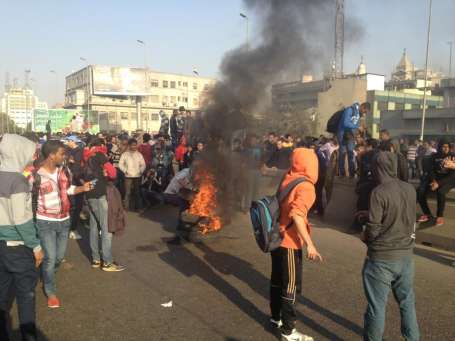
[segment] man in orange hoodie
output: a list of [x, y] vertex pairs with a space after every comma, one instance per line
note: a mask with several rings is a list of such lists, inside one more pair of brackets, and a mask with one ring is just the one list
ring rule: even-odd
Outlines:
[[310, 228], [307, 216], [315, 200], [315, 186], [318, 176], [318, 161], [314, 150], [303, 148], [298, 148], [293, 151], [291, 158], [291, 167], [281, 183], [280, 190], [284, 189], [288, 184], [297, 179], [303, 177], [307, 180], [296, 186], [282, 203], [280, 207], [280, 227], [283, 237], [281, 247], [271, 252], [272, 262], [270, 297], [270, 306], [272, 315], [271, 322], [273, 327], [281, 328], [281, 340], [286, 341], [309, 341], [314, 339], [296, 331], [296, 317], [295, 304], [296, 292], [301, 292], [302, 250], [306, 244], [308, 260], [323, 260], [316, 249], [310, 236]]

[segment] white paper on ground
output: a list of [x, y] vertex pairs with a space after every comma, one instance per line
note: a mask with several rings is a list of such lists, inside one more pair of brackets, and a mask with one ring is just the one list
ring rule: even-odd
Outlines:
[[173, 306], [173, 302], [172, 300], [166, 303], [161, 304], [162, 307], [169, 308]]

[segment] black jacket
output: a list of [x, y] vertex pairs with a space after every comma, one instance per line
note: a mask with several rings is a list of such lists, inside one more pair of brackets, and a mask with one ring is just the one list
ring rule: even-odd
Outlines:
[[87, 166], [84, 173], [84, 181], [91, 181], [95, 179], [97, 180], [94, 190], [86, 193], [86, 199], [97, 199], [102, 197], [106, 195], [107, 187], [107, 180], [104, 174], [104, 164], [108, 162], [107, 158], [103, 153], [97, 152], [94, 156], [90, 157], [87, 163]]
[[379, 184], [373, 191], [370, 198], [369, 220], [366, 227], [365, 234], [365, 241], [368, 247], [368, 255], [371, 259], [388, 260], [396, 260], [412, 255], [415, 241], [416, 199], [416, 192], [413, 186], [397, 178], [397, 155], [393, 153], [380, 151], [376, 156], [373, 163], [373, 173], [377, 183]]

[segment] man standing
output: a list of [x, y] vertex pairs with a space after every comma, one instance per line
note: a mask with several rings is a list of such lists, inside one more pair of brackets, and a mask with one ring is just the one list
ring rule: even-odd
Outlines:
[[170, 122], [169, 118], [163, 110], [162, 109], [159, 113], [160, 119], [160, 125], [159, 134], [163, 136], [168, 135], [169, 135], [170, 131], [169, 133]]
[[419, 330], [417, 322], [415, 306], [415, 298], [413, 285], [414, 279], [414, 269], [413, 252], [415, 240], [416, 192], [413, 186], [397, 179], [397, 154], [390, 152], [379, 151], [374, 160], [372, 170], [378, 186], [373, 190], [370, 198], [369, 219], [362, 237], [368, 248], [367, 257], [362, 271], [364, 288], [368, 304], [364, 319], [364, 340], [371, 341], [381, 341], [383, 336], [385, 321], [385, 314], [388, 296], [391, 288], [400, 308], [401, 320], [401, 331], [404, 338], [409, 341], [419, 340]]
[[44, 256], [33, 220], [32, 203], [29, 183], [22, 174], [25, 167], [31, 162], [36, 149], [35, 144], [27, 139], [18, 135], [6, 134], [0, 137], [0, 243], [0, 340], [9, 340], [7, 328], [7, 321], [9, 305], [12, 300], [11, 294], [15, 293], [18, 308], [20, 328], [23, 340], [36, 341], [35, 312], [35, 289], [38, 279], [38, 273], [37, 269], [40, 265]]
[[[128, 142], [128, 150], [124, 153], [122, 155], [120, 159], [119, 166], [120, 170], [125, 174], [125, 195], [124, 204], [125, 208], [134, 209], [140, 209], [141, 204], [140, 201], [140, 193], [141, 177], [146, 168], [145, 160], [140, 152], [138, 152], [137, 141], [131, 138]], [[134, 203], [132, 204], [132, 199]]]
[[292, 155], [291, 167], [281, 183], [280, 191], [294, 181], [301, 178], [307, 179], [295, 187], [280, 205], [280, 228], [283, 238], [281, 246], [277, 249], [271, 252], [272, 264], [272, 270], [270, 288], [271, 326], [281, 329], [281, 341], [313, 341], [312, 337], [306, 336], [295, 329], [297, 317], [295, 307], [296, 294], [301, 292], [302, 249], [305, 245], [307, 249], [307, 258], [311, 260], [323, 260], [315, 247], [310, 235], [310, 227], [308, 221], [308, 213], [315, 200], [315, 186], [318, 176], [318, 160], [313, 150], [302, 148], [296, 148]]
[[366, 102], [360, 105], [356, 103], [349, 107], [345, 108], [342, 115], [338, 127], [337, 138], [340, 146], [339, 161], [339, 176], [346, 176], [345, 167], [345, 159], [347, 155], [348, 160], [349, 176], [354, 178], [355, 172], [355, 160], [354, 156], [355, 140], [355, 131], [359, 129], [361, 117], [371, 110], [370, 103]]
[[33, 200], [36, 207], [36, 225], [43, 249], [45, 254], [42, 270], [45, 295], [49, 298], [47, 303], [49, 308], [60, 308], [60, 302], [56, 294], [55, 274], [65, 255], [70, 227], [71, 226], [70, 215], [70, 205], [69, 195], [77, 195], [81, 193], [90, 191], [92, 187], [90, 181], [81, 186], [77, 187], [71, 184], [71, 178], [67, 168], [62, 166], [65, 160], [65, 147], [62, 142], [55, 140], [50, 140], [45, 143], [41, 150], [42, 160], [36, 173], [34, 173], [33, 196]]

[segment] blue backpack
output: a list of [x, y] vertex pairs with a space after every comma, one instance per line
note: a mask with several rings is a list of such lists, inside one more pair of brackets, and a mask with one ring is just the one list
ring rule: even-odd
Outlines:
[[[283, 237], [280, 231], [279, 223], [280, 213], [280, 205], [288, 196], [293, 189], [298, 185], [306, 181], [306, 178], [302, 177], [295, 180], [290, 183], [280, 192], [281, 183], [275, 196], [267, 196], [257, 201], [253, 201], [250, 210], [250, 214], [254, 235], [259, 248], [265, 253], [270, 252], [280, 247]], [[292, 225], [292, 221], [286, 228], [287, 229]]]

